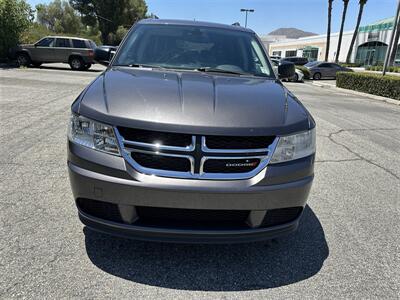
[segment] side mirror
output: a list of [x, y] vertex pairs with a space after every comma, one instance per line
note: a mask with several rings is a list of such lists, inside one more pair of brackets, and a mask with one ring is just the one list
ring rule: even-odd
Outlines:
[[278, 67], [278, 72], [279, 78], [290, 78], [294, 76], [295, 74], [295, 66], [294, 64], [290, 62], [282, 61]]
[[112, 53], [108, 50], [103, 49], [99, 48], [96, 48], [94, 52], [94, 60], [103, 65], [108, 66], [112, 57], [111, 54]]

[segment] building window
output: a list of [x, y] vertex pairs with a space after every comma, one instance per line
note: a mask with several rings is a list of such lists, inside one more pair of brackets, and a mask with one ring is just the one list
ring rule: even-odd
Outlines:
[[285, 57], [295, 57], [297, 54], [297, 50], [290, 50], [285, 52]]
[[395, 58], [395, 63], [400, 64], [400, 44], [397, 46], [397, 50]]
[[273, 51], [272, 54], [274, 56], [281, 56], [282, 51]]
[[303, 57], [309, 58], [307, 59], [310, 61], [314, 61], [318, 60], [319, 48], [315, 47], [305, 47], [303, 50]]
[[377, 41], [375, 42], [368, 42], [361, 45], [357, 48], [356, 58], [355, 62], [360, 64], [367, 65], [382, 65], [384, 61], [386, 52], [388, 47], [387, 44]]
[[379, 32], [377, 31], [373, 32], [369, 32], [368, 35], [368, 41], [372, 41], [380, 39], [379, 38]]

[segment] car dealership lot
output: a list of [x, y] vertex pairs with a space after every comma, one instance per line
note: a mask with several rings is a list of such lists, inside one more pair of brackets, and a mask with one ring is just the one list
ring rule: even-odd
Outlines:
[[70, 104], [85, 86], [98, 74], [102, 67], [95, 64], [90, 72], [70, 72], [68, 65], [49, 66], [41, 69], [0, 69], [0, 221], [0, 298], [19, 297], [35, 298], [39, 297], [132, 298], [259, 298], [330, 297], [398, 298], [399, 292], [399, 271], [400, 163], [400, 107], [393, 105], [306, 84], [286, 84], [303, 102], [312, 113], [317, 123], [317, 159], [314, 186], [298, 232], [280, 240], [263, 243], [232, 245], [191, 245], [163, 244], [125, 240], [98, 234], [82, 226], [78, 219], [69, 186], [66, 163], [66, 130]]

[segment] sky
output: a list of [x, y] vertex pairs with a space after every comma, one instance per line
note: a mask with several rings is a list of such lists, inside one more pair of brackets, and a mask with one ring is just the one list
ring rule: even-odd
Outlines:
[[[245, 14], [240, 12], [240, 8], [248, 8], [255, 9], [255, 13], [249, 13], [248, 22], [248, 27], [252, 29], [261, 36], [281, 27], [294, 27], [302, 30], [314, 32], [320, 34], [326, 33], [327, 6], [328, 0], [146, 0], [148, 7], [148, 12], [153, 13], [161, 18], [168, 19], [184, 19], [215, 22], [229, 24], [240, 22], [244, 27], [245, 19]], [[395, 15], [397, 4], [397, 0], [369, 0], [365, 7], [362, 22], [362, 26]], [[345, 26], [345, 30], [351, 30], [355, 27], [358, 11], [358, 0], [350, 0]], [[343, 4], [343, 0], [333, 0], [332, 32], [339, 32]], [[39, 3], [47, 3], [51, 0], [28, 0], [27, 2], [34, 6]]]

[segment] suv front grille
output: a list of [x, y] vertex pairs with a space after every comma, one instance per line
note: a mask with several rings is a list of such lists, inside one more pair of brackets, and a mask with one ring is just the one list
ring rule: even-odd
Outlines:
[[201, 228], [204, 229], [208, 228], [215, 229], [227, 228], [231, 229], [236, 228], [247, 228], [246, 221], [250, 211], [246, 210], [212, 210], [206, 209], [202, 210], [198, 209], [188, 209], [166, 208], [148, 207], [136, 206], [136, 211], [138, 215], [139, 219], [134, 225], [165, 227], [173, 227], [189, 229], [197, 229]]
[[206, 136], [206, 146], [210, 149], [265, 149], [266, 145], [270, 145], [273, 141], [275, 137], [266, 136], [246, 137], [248, 136], [243, 137], [233, 136]]
[[155, 154], [151, 154], [138, 152], [132, 152], [131, 157], [138, 163], [142, 166], [146, 168], [175, 171], [180, 172], [190, 172], [191, 165], [189, 160], [185, 158], [179, 157], [164, 156]]
[[124, 127], [118, 127], [119, 133], [127, 140], [139, 142], [139, 143], [154, 144], [166, 145], [180, 147], [186, 147], [191, 145], [192, 141], [192, 136], [188, 134], [183, 134], [163, 132], [153, 131], [147, 130], [135, 129]]
[[214, 179], [221, 180], [247, 179], [254, 176], [266, 167], [276, 146], [278, 138], [271, 136], [246, 136], [242, 137], [234, 136], [203, 136], [134, 129], [119, 126], [115, 131], [120, 146], [125, 159], [139, 172], [150, 175], [179, 178]]

